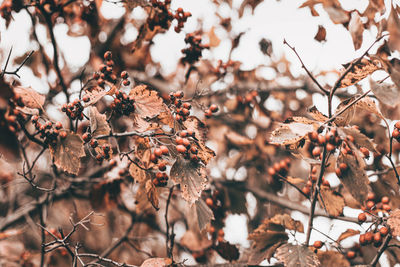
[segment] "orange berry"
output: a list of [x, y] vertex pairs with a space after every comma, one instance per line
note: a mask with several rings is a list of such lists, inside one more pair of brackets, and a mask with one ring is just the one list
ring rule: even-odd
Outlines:
[[383, 237], [387, 235], [389, 233], [389, 229], [386, 227], [382, 227], [379, 231], [380, 233]]
[[328, 152], [330, 152], [334, 151], [336, 147], [334, 147], [336, 146], [330, 143], [328, 143], [326, 147]]
[[318, 240], [319, 241], [315, 241], [313, 245], [314, 248], [319, 249], [323, 246], [323, 245], [322, 241]]
[[348, 251], [346, 255], [347, 258], [350, 259], [354, 259], [356, 255], [355, 251], [351, 251], [353, 250], [349, 251]]
[[382, 241], [382, 237], [380, 233], [381, 232], [377, 232], [374, 234], [374, 238], [372, 239], [374, 239], [374, 243], [380, 243]]
[[163, 156], [161, 155], [163, 154], [161, 149], [160, 148], [156, 148], [154, 151], [155, 156], [159, 157]]
[[375, 206], [375, 202], [370, 200], [368, 202], [367, 200], [367, 205], [366, 205], [368, 210], [370, 210]]
[[335, 171], [336, 175], [340, 178], [344, 175], [343, 174], [340, 168], [336, 168]]
[[224, 235], [224, 230], [223, 229], [219, 229], [218, 232], [218, 236], [219, 236], [223, 237]]
[[344, 163], [340, 163], [339, 166], [340, 170], [343, 172], [344, 172], [348, 169], [348, 165], [347, 164], [343, 162]]
[[158, 166], [158, 169], [161, 171], [165, 171], [166, 169], [166, 163], [164, 162], [160, 162]]
[[365, 234], [365, 239], [367, 243], [368, 243], [372, 242], [373, 238], [373, 233], [372, 232], [368, 232], [366, 233]]
[[389, 197], [385, 196], [383, 198], [382, 196], [381, 202], [384, 204], [388, 204], [389, 202]]
[[321, 151], [320, 147], [315, 147], [312, 151], [312, 155], [315, 157], [319, 156], [321, 153]]
[[324, 145], [326, 141], [326, 140], [325, 136], [321, 135], [318, 135], [318, 142], [320, 145]]
[[364, 147], [362, 147], [361, 146], [360, 151], [364, 156], [365, 157], [369, 157], [369, 153], [370, 153], [368, 149]]
[[387, 204], [383, 204], [382, 208], [384, 208], [382, 209], [388, 212], [391, 211], [391, 207]]
[[161, 152], [162, 150], [162, 154], [165, 155], [169, 153], [169, 150], [168, 149], [165, 145], [161, 145], [163, 146], [160, 146]]
[[397, 121], [395, 124], [395, 128], [400, 129], [400, 121]]
[[366, 214], [364, 213], [360, 213], [358, 216], [358, 221], [361, 222], [365, 222], [367, 218]]
[[[210, 207], [214, 206], [213, 205], [213, 201], [212, 198], [207, 198], [206, 200], [206, 204]], [[215, 229], [214, 230], [215, 232]]]
[[400, 137], [400, 133], [399, 128], [398, 130], [397, 128], [393, 130], [392, 135], [393, 138], [398, 139]]
[[322, 185], [329, 187], [330, 187], [330, 184], [328, 180], [324, 179], [323, 178]]
[[318, 133], [315, 131], [311, 132], [308, 134], [308, 136], [310, 140], [310, 141], [315, 142], [317, 141], [318, 137]]
[[178, 138], [177, 136], [175, 140], [177, 145], [182, 145], [183, 143], [183, 138], [178, 136]]
[[367, 199], [368, 200], [372, 200], [372, 202], [375, 198], [376, 197], [374, 193], [372, 192], [368, 192]]
[[217, 105], [213, 104], [212, 104], [209, 109], [212, 113], [213, 113], [217, 112], [219, 108], [218, 107]]
[[186, 151], [186, 147], [182, 145], [177, 145], [176, 148], [179, 153], [185, 153]]
[[362, 244], [362, 246], [367, 244], [367, 242], [365, 238], [365, 234], [361, 234], [359, 237], [359, 242], [361, 246]]
[[271, 168], [268, 168], [268, 174], [272, 176], [274, 176], [276, 173], [275, 169], [273, 167], [269, 167]]
[[308, 195], [312, 192], [311, 191], [310, 187], [305, 186], [305, 187], [302, 188], [302, 191], [305, 195], [310, 196]]

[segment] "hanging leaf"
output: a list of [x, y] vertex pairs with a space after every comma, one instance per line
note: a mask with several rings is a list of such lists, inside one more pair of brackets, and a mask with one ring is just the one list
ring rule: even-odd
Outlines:
[[284, 263], [285, 267], [317, 267], [321, 266], [321, 265], [316, 254], [311, 251], [308, 247], [304, 246], [288, 244], [286, 244], [279, 247], [276, 252], [275, 256], [279, 261]]
[[400, 236], [400, 209], [393, 210], [390, 214], [387, 222], [390, 227], [391, 231], [393, 236]]
[[354, 142], [353, 142], [358, 148], [362, 147], [366, 148], [372, 152], [377, 152], [376, 149], [376, 144], [369, 138], [362, 133], [357, 129], [352, 127], [348, 127], [344, 128], [345, 127], [340, 127], [339, 126], [338, 131], [339, 136], [343, 139], [345, 139], [347, 135], [354, 137]]
[[400, 87], [398, 87], [394, 84], [382, 83], [377, 83], [372, 80], [370, 82], [371, 89], [374, 94], [380, 102], [391, 107], [395, 107], [399, 102], [400, 97], [399, 93], [399, 89]]
[[376, 115], [380, 118], [384, 120], [386, 119], [384, 117], [376, 105], [374, 100], [367, 96], [366, 96], [356, 103], [355, 106], [358, 110], [359, 109], [372, 113]]
[[99, 86], [95, 86], [91, 88], [89, 89], [91, 90], [86, 90], [86, 95], [89, 99], [89, 101], [85, 103], [84, 102], [84, 107], [87, 107], [93, 105], [103, 98], [106, 95], [112, 95], [115, 93], [116, 89], [116, 87], [114, 86], [108, 91], [107, 91], [103, 88]]
[[134, 98], [136, 111], [135, 112], [139, 117], [144, 118], [154, 118], [162, 112], [166, 110], [165, 106], [163, 102], [162, 98], [160, 98], [157, 92], [153, 90], [148, 89], [146, 85], [140, 85], [135, 87], [130, 91], [129, 96]]
[[[111, 129], [106, 119], [106, 115], [99, 112], [96, 107], [92, 106], [89, 109], [89, 113], [88, 113], [92, 138], [96, 138], [97, 136], [110, 134], [111, 130]], [[105, 145], [111, 148], [108, 151], [109, 157], [110, 158], [111, 158], [113, 151], [112, 152], [111, 146], [107, 139], [97, 139], [97, 141], [99, 145], [95, 149], [96, 153], [99, 154], [103, 153], [103, 148], [101, 148]]]
[[40, 94], [32, 88], [29, 87], [27, 88], [21, 86], [17, 86], [13, 88], [15, 94], [17, 94], [20, 96], [25, 107], [33, 109], [43, 109], [43, 105], [45, 101], [45, 96]]
[[352, 229], [348, 229], [340, 235], [336, 242], [340, 242], [345, 239], [352, 236], [360, 234], [360, 232], [361, 231]]
[[136, 164], [132, 163], [131, 163], [129, 167], [129, 173], [135, 181], [141, 183], [147, 181], [150, 177], [150, 175], [144, 170], [138, 167]]
[[397, 87], [398, 90], [400, 90], [400, 60], [396, 58], [394, 58], [390, 60], [391, 61], [385, 59], [381, 59], [381, 61], [383, 64], [385, 69], [389, 74], [391, 79]]
[[334, 191], [329, 187], [325, 186], [321, 186], [320, 191], [320, 195], [318, 198], [319, 202], [322, 207], [325, 207], [329, 215], [336, 217], [340, 215], [342, 215], [345, 204], [343, 197], [338, 193]]
[[337, 0], [324, 0], [323, 3], [324, 10], [327, 12], [332, 22], [336, 24], [343, 24], [348, 22], [349, 20], [349, 12], [342, 9], [342, 8], [340, 4]]
[[199, 164], [193, 162], [189, 160], [186, 160], [179, 156], [173, 165], [170, 171], [170, 177], [176, 184], [180, 184], [181, 189], [182, 193], [182, 197], [191, 204], [195, 203], [200, 197], [202, 191], [207, 187], [208, 181], [206, 175], [206, 171], [204, 167]]
[[336, 251], [326, 251], [318, 250], [317, 255], [319, 260], [321, 264], [321, 266], [332, 267], [336, 266], [345, 267], [349, 267], [351, 266], [349, 262], [343, 254]]
[[146, 185], [145, 183], [145, 188], [148, 199], [154, 208], [157, 210], [159, 209], [159, 193], [157, 189], [151, 180], [147, 180]]
[[361, 19], [357, 11], [353, 11], [351, 14], [351, 17], [348, 28], [352, 38], [355, 50], [357, 50], [362, 46], [364, 28], [363, 24], [361, 21]]
[[[334, 121], [336, 125], [341, 126], [347, 126], [352, 120], [355, 114], [355, 109], [356, 111], [355, 105], [353, 105], [350, 107], [340, 115], [336, 117]], [[336, 109], [335, 114], [338, 113], [344, 109], [350, 103], [355, 99], [355, 96], [352, 97], [347, 99], [341, 102]]]
[[304, 228], [303, 224], [299, 221], [292, 219], [289, 214], [278, 214], [269, 220], [273, 223], [278, 224], [279, 224], [283, 226], [287, 229], [296, 231], [302, 233], [304, 232]]
[[[354, 65], [351, 71], [347, 73], [345, 77], [342, 80], [339, 86], [339, 88], [344, 88], [353, 85], [357, 83], [380, 68], [378, 65], [378, 61], [374, 61], [363, 58], [361, 61]], [[346, 68], [352, 63], [349, 63], [344, 65], [345, 69]]]
[[365, 172], [365, 164], [363, 160], [356, 151], [352, 151], [354, 155], [345, 154], [341, 153], [338, 158], [337, 165], [341, 163], [347, 163], [348, 169], [339, 178], [343, 184], [348, 190], [353, 197], [362, 205], [367, 198], [368, 193], [368, 189], [367, 184], [368, 184], [368, 180], [367, 176]]
[[326, 41], [326, 30], [321, 24], [320, 26], [319, 24], [317, 33], [314, 38], [314, 39], [318, 41], [319, 42]]
[[323, 123], [329, 119], [329, 118], [322, 113], [314, 106], [313, 106], [307, 109], [307, 114], [315, 120]]
[[80, 167], [80, 158], [85, 155], [82, 138], [77, 134], [68, 131], [66, 138], [62, 139], [59, 136], [57, 144], [53, 146], [49, 146], [50, 152], [56, 166], [66, 172], [77, 175], [79, 171]]
[[211, 221], [215, 219], [214, 216], [213, 212], [202, 199], [200, 199], [195, 202], [196, 213], [197, 215], [197, 219], [200, 231], [204, 229]]
[[302, 117], [294, 117], [287, 120], [271, 133], [270, 143], [274, 144], [278, 144], [285, 145], [298, 143], [302, 139], [310, 132], [314, 131], [318, 129], [320, 124], [316, 121], [312, 120]]
[[399, 16], [395, 8], [392, 5], [390, 14], [387, 23], [387, 29], [390, 35], [389, 36], [388, 44], [391, 50], [395, 50], [400, 51], [400, 21]]
[[228, 242], [219, 242], [215, 249], [220, 256], [225, 259], [231, 262], [237, 260], [239, 257], [240, 256], [238, 248], [234, 245], [233, 245]]

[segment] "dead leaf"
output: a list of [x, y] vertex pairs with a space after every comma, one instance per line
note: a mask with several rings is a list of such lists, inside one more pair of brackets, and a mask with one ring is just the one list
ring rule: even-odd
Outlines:
[[347, 164], [348, 168], [343, 174], [342, 177], [339, 177], [344, 186], [345, 186], [353, 197], [362, 205], [367, 198], [368, 190], [367, 185], [369, 181], [365, 172], [365, 164], [362, 158], [358, 154], [353, 151], [355, 155], [343, 154], [341, 153], [338, 158], [337, 165], [343, 162]]
[[343, 197], [338, 193], [334, 191], [329, 187], [325, 186], [321, 186], [320, 191], [320, 192], [322, 199], [321, 199], [320, 195], [318, 199], [321, 206], [326, 208], [327, 211], [329, 215], [336, 217], [342, 214], [345, 203]]
[[129, 173], [135, 181], [139, 182], [140, 183], [144, 182], [150, 178], [150, 177], [146, 171], [138, 167], [136, 164], [132, 163], [131, 163], [129, 167]]
[[357, 129], [352, 127], [337, 127], [339, 136], [343, 139], [345, 139], [347, 135], [354, 137], [354, 142], [353, 142], [358, 148], [362, 147], [366, 148], [372, 152], [377, 152], [376, 149], [376, 144], [369, 138], [362, 133]]
[[167, 266], [171, 264], [172, 264], [172, 260], [169, 258], [149, 258], [142, 263], [140, 267], [162, 267]]
[[142, 118], [153, 118], [157, 116], [162, 112], [166, 110], [165, 106], [162, 99], [156, 91], [148, 89], [146, 85], [140, 85], [135, 87], [130, 91], [129, 96], [134, 98], [135, 102], [135, 109], [136, 107], [135, 113]]
[[276, 252], [274, 256], [279, 260], [277, 261], [283, 262], [286, 267], [320, 267], [321, 265], [316, 254], [311, 251], [308, 247], [299, 245], [286, 244], [279, 247]]
[[236, 132], [232, 131], [230, 131], [225, 134], [226, 139], [228, 139], [228, 141], [237, 146], [241, 146], [250, 145], [254, 143], [254, 140], [251, 139], [247, 137], [241, 135]]
[[115, 179], [108, 179], [97, 184], [92, 187], [89, 195], [89, 199], [92, 207], [97, 210], [111, 210], [117, 206], [117, 200], [119, 195], [121, 191], [121, 186], [122, 180], [120, 177]]
[[387, 23], [387, 29], [390, 35], [389, 36], [388, 44], [391, 50], [395, 50], [400, 51], [400, 23], [399, 16], [395, 8], [392, 6], [390, 14]]
[[[336, 125], [341, 126], [347, 126], [352, 120], [355, 114], [355, 109], [356, 111], [355, 105], [353, 105], [350, 107], [340, 115], [336, 117], [334, 121]], [[355, 96], [353, 96], [343, 101], [338, 105], [336, 109], [335, 114], [340, 112], [345, 108], [349, 105], [348, 104], [352, 102], [355, 98]]]
[[211, 221], [215, 219], [214, 216], [213, 212], [201, 198], [195, 202], [195, 206], [196, 210], [197, 220], [200, 231], [204, 229]]
[[159, 209], [159, 193], [157, 189], [151, 180], [147, 180], [146, 185], [145, 183], [145, 188], [148, 199], [154, 208], [157, 210]]
[[369, 3], [366, 9], [363, 14], [363, 16], [367, 17], [369, 21], [370, 22], [374, 23], [374, 19], [377, 13], [381, 15], [384, 14], [386, 9], [385, 6], [384, 0], [369, 0]]
[[254, 14], [254, 11], [258, 4], [262, 3], [264, 1], [262, 0], [244, 0], [238, 10], [239, 18], [241, 18], [243, 16], [244, 10], [246, 7], [246, 6], [250, 6], [252, 11], [252, 14]]
[[114, 94], [115, 86], [114, 89], [109, 89], [111, 90], [107, 91], [103, 88], [99, 86], [95, 86], [93, 87], [92, 87], [88, 90], [86, 90], [86, 96], [89, 97], [89, 101], [83, 104], [85, 105], [82, 106], [87, 107], [93, 105], [96, 103], [106, 95], [110, 95]]
[[326, 251], [318, 250], [317, 255], [319, 260], [321, 264], [321, 266], [328, 267], [334, 267], [338, 266], [343, 267], [350, 267], [350, 263], [349, 262], [344, 255], [336, 251]]
[[320, 124], [316, 121], [312, 120], [302, 117], [294, 117], [286, 121], [287, 123], [282, 124], [276, 129], [271, 133], [270, 143], [275, 144], [285, 145], [298, 143], [302, 139], [310, 132], [317, 130]]
[[391, 212], [387, 221], [388, 225], [390, 226], [391, 232], [393, 236], [400, 236], [400, 209], [397, 209]]
[[68, 131], [65, 139], [60, 138], [55, 146], [49, 146], [50, 152], [56, 166], [66, 172], [77, 175], [79, 171], [80, 167], [80, 158], [86, 155], [83, 146], [83, 141], [80, 135], [73, 133]]
[[367, 96], [357, 102], [355, 105], [356, 108], [359, 109], [372, 113], [376, 115], [380, 118], [384, 120], [386, 119], [384, 117], [376, 105], [374, 100], [371, 98]]
[[332, 22], [336, 24], [343, 24], [348, 22], [349, 20], [349, 12], [342, 9], [341, 5], [340, 5], [339, 1], [335, 0], [324, 0], [323, 3], [324, 10], [327, 12]]
[[278, 214], [269, 220], [273, 223], [278, 224], [279, 224], [290, 230], [294, 230], [298, 232], [302, 233], [304, 232], [304, 228], [303, 224], [299, 221], [292, 219], [290, 215], [286, 214]]
[[398, 87], [394, 84], [382, 83], [377, 83], [372, 80], [370, 82], [370, 86], [372, 91], [379, 101], [386, 105], [387, 105], [393, 108], [394, 107], [399, 103], [399, 97], [400, 99], [399, 90], [400, 87]]
[[199, 232], [197, 233], [191, 230], [187, 230], [180, 240], [180, 244], [185, 247], [189, 249], [191, 251], [201, 251], [208, 248], [212, 246], [212, 241], [207, 238], [207, 236], [206, 232], [203, 233]]
[[354, 11], [351, 13], [351, 17], [348, 28], [352, 38], [355, 50], [358, 50], [361, 46], [363, 41], [363, 37], [364, 27], [360, 17], [357, 11]]
[[317, 33], [314, 38], [314, 39], [319, 42], [326, 41], [326, 29], [321, 25], [320, 26], [319, 24]]
[[329, 118], [322, 113], [314, 106], [313, 106], [307, 109], [307, 114], [315, 120], [323, 123], [329, 119]]
[[[94, 138], [101, 135], [106, 135], [110, 134], [111, 130], [106, 118], [106, 115], [99, 112], [96, 107], [92, 106], [89, 109], [89, 113], [88, 113], [92, 138]], [[97, 154], [101, 154], [103, 150], [102, 146], [106, 145], [110, 148], [108, 152], [109, 156], [110, 159], [113, 153], [113, 152], [111, 148], [111, 144], [109, 143], [107, 139], [97, 139], [99, 146], [95, 148], [95, 150]]]
[[43, 105], [45, 101], [45, 96], [40, 94], [34, 90], [35, 89], [29, 87], [27, 88], [21, 86], [17, 86], [13, 89], [15, 94], [17, 94], [21, 97], [22, 101], [25, 106], [26, 107], [34, 109], [43, 109]]
[[211, 47], [215, 47], [219, 46], [219, 45], [221, 41], [215, 33], [215, 28], [214, 25], [208, 33], [209, 43], [210, 48]]
[[220, 256], [226, 260], [227, 260], [230, 262], [237, 260], [239, 257], [240, 256], [238, 248], [234, 245], [233, 245], [228, 242], [219, 242], [215, 249]]
[[355, 230], [350, 228], [351, 229], [348, 229], [340, 235], [336, 242], [340, 242], [345, 239], [352, 236], [360, 234], [360, 231], [359, 230]]
[[201, 197], [201, 192], [207, 187], [208, 181], [206, 175], [206, 171], [204, 167], [199, 164], [191, 162], [190, 160], [186, 160], [179, 156], [173, 165], [170, 171], [170, 176], [172, 180], [175, 183], [180, 185], [182, 193], [182, 197], [191, 204], [193, 204]]
[[[351, 71], [347, 73], [345, 77], [342, 80], [340, 84], [339, 88], [344, 88], [352, 85], [357, 83], [380, 68], [378, 65], [378, 61], [374, 61], [363, 58], [361, 61], [354, 65]], [[346, 68], [352, 63], [349, 63], [344, 65], [345, 69]]]
[[389, 61], [385, 59], [381, 59], [381, 61], [383, 64], [385, 69], [389, 74], [391, 79], [397, 87], [398, 90], [400, 90], [400, 60], [396, 58], [393, 58]]

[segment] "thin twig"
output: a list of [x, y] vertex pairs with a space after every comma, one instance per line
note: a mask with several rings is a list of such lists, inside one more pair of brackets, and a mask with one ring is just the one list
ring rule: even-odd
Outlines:
[[[166, 209], [164, 219], [165, 217], [166, 227], [166, 246], [167, 256], [173, 260], [173, 252], [172, 254], [173, 248], [173, 244], [172, 239], [174, 239], [174, 234], [172, 233], [170, 237], [169, 230], [170, 226], [168, 220], [168, 214], [169, 206], [171, 201], [172, 193], [173, 195], [174, 186], [172, 186], [169, 191], [169, 193], [166, 204]], [[170, 240], [171, 238], [171, 242], [170, 244]]]
[[377, 253], [373, 259], [370, 264], [373, 267], [375, 267], [378, 263], [379, 259], [386, 249], [391, 239], [391, 234], [388, 234], [384, 240], [383, 244], [380, 247]]

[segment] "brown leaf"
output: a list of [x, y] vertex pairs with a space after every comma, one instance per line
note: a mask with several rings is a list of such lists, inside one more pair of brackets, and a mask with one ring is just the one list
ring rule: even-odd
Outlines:
[[189, 160], [186, 160], [180, 157], [179, 156], [171, 168], [170, 173], [171, 180], [180, 185], [182, 193], [182, 197], [191, 204], [195, 203], [200, 197], [202, 192], [206, 187], [208, 183], [205, 167], [201, 166], [200, 164], [194, 163]]
[[14, 87], [14, 93], [17, 94], [21, 97], [22, 101], [26, 107], [34, 109], [43, 109], [43, 105], [45, 101], [45, 96], [40, 94], [33, 89], [29, 87], [30, 88], [25, 88], [21, 86], [16, 86], [18, 87]]
[[215, 28], [214, 25], [208, 33], [209, 43], [210, 48], [211, 47], [215, 47], [219, 46], [219, 45], [221, 41], [215, 33]]
[[172, 264], [172, 260], [169, 258], [150, 258], [146, 260], [139, 266], [142, 267], [162, 267], [167, 266], [171, 264]]
[[86, 90], [86, 97], [87, 95], [89, 97], [89, 101], [85, 103], [84, 102], [84, 107], [87, 107], [92, 105], [96, 103], [106, 95], [110, 95], [114, 94], [115, 89], [114, 87], [107, 91], [103, 88], [99, 86], [95, 86], [95, 87], [90, 88], [90, 90]]
[[[89, 109], [89, 113], [88, 113], [92, 137], [94, 138], [101, 135], [108, 135], [111, 131], [111, 129], [106, 119], [106, 115], [99, 112], [96, 107], [92, 106]], [[103, 150], [102, 148], [105, 144], [106, 145], [110, 147], [109, 153], [110, 159], [111, 157], [113, 152], [111, 148], [111, 146], [107, 139], [97, 139], [99, 146], [94, 149], [98, 153], [96, 154], [101, 154]]]
[[400, 21], [399, 16], [395, 8], [392, 6], [390, 15], [389, 16], [387, 23], [387, 29], [390, 35], [389, 36], [388, 44], [391, 50], [395, 50], [400, 51]]
[[376, 105], [374, 100], [371, 98], [367, 96], [366, 96], [356, 103], [355, 106], [358, 110], [359, 109], [372, 113], [376, 115], [380, 118], [384, 120], [386, 119], [384, 117]]
[[272, 52], [272, 45], [271, 41], [264, 38], [262, 38], [259, 42], [259, 47], [261, 52], [265, 55], [271, 56]]
[[358, 148], [362, 147], [366, 148], [372, 152], [377, 152], [376, 149], [376, 144], [369, 138], [362, 133], [357, 129], [352, 127], [348, 127], [344, 128], [345, 127], [340, 127], [339, 126], [338, 131], [339, 136], [345, 139], [347, 135], [354, 137], [354, 142], [353, 142]]
[[359, 230], [355, 230], [350, 228], [351, 229], [348, 229], [340, 235], [336, 242], [340, 242], [345, 239], [352, 236], [360, 234], [360, 231]]
[[308, 247], [299, 245], [286, 244], [279, 247], [276, 252], [275, 256], [279, 261], [284, 263], [285, 266], [290, 267], [317, 267], [321, 266], [321, 265], [316, 254], [311, 251]]
[[273, 223], [278, 224], [279, 224], [290, 230], [294, 230], [298, 232], [303, 233], [304, 231], [304, 227], [302, 223], [291, 218], [290, 215], [286, 214], [278, 214], [269, 220]]
[[378, 14], [378, 11], [381, 16], [385, 11], [386, 10], [384, 0], [369, 0], [369, 4], [363, 14], [363, 16], [367, 17], [370, 22], [373, 22], [377, 12]]
[[250, 145], [254, 143], [254, 140], [251, 139], [245, 136], [243, 136], [234, 131], [230, 131], [225, 134], [226, 139], [228, 139], [228, 141], [237, 146], [241, 146]]
[[399, 89], [400, 87], [398, 87], [394, 84], [382, 83], [377, 83], [372, 80], [370, 82], [371, 89], [374, 94], [380, 102], [391, 107], [395, 107], [399, 102], [400, 95], [399, 93]]
[[391, 79], [397, 87], [398, 90], [400, 90], [400, 60], [396, 58], [394, 58], [390, 60], [391, 61], [385, 59], [381, 59], [381, 61], [383, 64], [385, 69], [389, 74]]
[[202, 199], [200, 199], [195, 202], [195, 204], [196, 212], [198, 225], [200, 230], [203, 230], [211, 221], [215, 219], [214, 216], [213, 212]]
[[191, 230], [189, 230], [185, 232], [180, 241], [181, 245], [187, 248], [191, 251], [201, 251], [208, 248], [212, 246], [212, 241], [207, 238], [207, 236], [206, 232], [199, 232], [197, 233]]
[[231, 262], [237, 260], [239, 257], [240, 256], [239, 251], [237, 247], [233, 245], [228, 242], [219, 242], [215, 249], [220, 256], [225, 259]]
[[80, 167], [80, 158], [85, 155], [82, 138], [77, 134], [68, 131], [65, 139], [60, 138], [55, 146], [49, 146], [50, 152], [56, 166], [66, 172], [77, 175], [79, 171]]
[[329, 118], [322, 113], [314, 106], [311, 106], [313, 107], [307, 109], [307, 111], [308, 115], [318, 122], [322, 122], [323, 123], [329, 119]]
[[314, 39], [318, 41], [319, 42], [326, 41], [326, 30], [321, 24], [320, 26], [319, 24], [317, 33], [314, 38]]
[[324, 0], [323, 2], [323, 6], [325, 10], [328, 14], [332, 22], [336, 24], [343, 24], [348, 22], [349, 20], [349, 12], [342, 9], [341, 5], [340, 5], [339, 1], [335, 0]]
[[298, 142], [305, 137], [308, 133], [318, 129], [319, 125], [317, 121], [312, 120], [302, 117], [293, 117], [286, 123], [282, 124], [276, 129], [271, 133], [270, 143], [275, 144], [279, 144], [283, 145], [294, 144]]
[[350, 267], [350, 262], [346, 259], [344, 255], [336, 251], [326, 251], [318, 250], [317, 255], [319, 260], [321, 264], [321, 266], [328, 267], [334, 267], [338, 266], [343, 267]]
[[367, 198], [368, 190], [367, 185], [369, 181], [365, 172], [365, 164], [362, 158], [358, 154], [353, 151], [355, 155], [343, 154], [341, 153], [338, 158], [337, 165], [343, 162], [347, 164], [348, 168], [343, 174], [342, 177], [339, 177], [344, 186], [345, 186], [353, 197], [362, 205]]
[[135, 102], [136, 113], [142, 118], [154, 118], [162, 112], [166, 110], [165, 106], [163, 102], [162, 98], [160, 98], [157, 92], [153, 90], [148, 89], [146, 85], [140, 85], [135, 87], [130, 91], [129, 96], [134, 98]]
[[329, 187], [325, 186], [321, 186], [320, 191], [322, 198], [319, 195], [319, 202], [322, 207], [325, 207], [329, 215], [336, 217], [342, 214], [345, 203], [343, 198], [341, 195], [334, 191]]
[[361, 21], [361, 19], [357, 11], [353, 11], [351, 14], [351, 18], [348, 26], [351, 37], [352, 37], [355, 50], [357, 50], [362, 46], [364, 28], [363, 24]]
[[400, 236], [400, 209], [397, 209], [391, 212], [387, 221], [388, 225], [389, 225], [393, 236]]
[[[348, 72], [341, 82], [339, 88], [344, 88], [352, 85], [357, 83], [380, 68], [378, 65], [378, 61], [374, 61], [363, 58], [361, 61], [354, 65], [354, 66], [350, 72]], [[344, 65], [346, 69], [348, 67], [350, 63]]]
[[259, 4], [264, 1], [262, 0], [244, 0], [238, 10], [239, 17], [240, 19], [243, 15], [245, 7], [249, 5], [251, 7], [252, 13], [253, 15], [254, 13], [254, 11], [258, 4]]
[[147, 180], [146, 185], [145, 183], [145, 188], [148, 199], [154, 208], [157, 210], [159, 209], [159, 193], [157, 189], [151, 180]]
[[[339, 126], [347, 126], [352, 120], [355, 114], [355, 109], [356, 111], [355, 105], [353, 105], [350, 107], [340, 115], [335, 118], [334, 122]], [[355, 96], [353, 96], [343, 101], [338, 105], [336, 109], [335, 114], [338, 113], [345, 108], [346, 108], [347, 105], [355, 99]]]
[[150, 177], [146, 171], [138, 167], [136, 164], [132, 163], [131, 163], [129, 167], [129, 173], [135, 181], [139, 182], [140, 183], [144, 182], [150, 178]]

